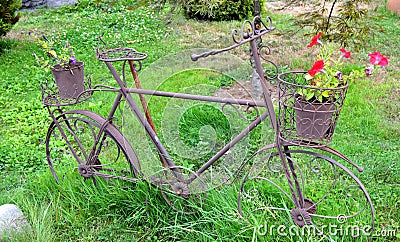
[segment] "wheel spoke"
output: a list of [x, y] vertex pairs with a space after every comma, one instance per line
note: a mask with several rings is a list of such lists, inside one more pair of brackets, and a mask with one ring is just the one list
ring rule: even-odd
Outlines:
[[[375, 214], [369, 195], [360, 181], [352, 172], [340, 163], [330, 157], [307, 150], [287, 150], [283, 153], [292, 163], [293, 167], [297, 174], [301, 194], [304, 198], [296, 204], [291, 198], [290, 190], [283, 167], [276, 167], [272, 165], [280, 162], [279, 152], [271, 152], [268, 158], [255, 163], [245, 176], [241, 185], [238, 201], [239, 213], [253, 223], [259, 224], [268, 223], [272, 221], [281, 220], [285, 217], [300, 228], [307, 226], [312, 230], [315, 238], [321, 237], [336, 240], [338, 235], [328, 228], [355, 233], [361, 239], [370, 240], [374, 226]], [[358, 231], [346, 231], [347, 228], [353, 228]]]
[[[46, 139], [46, 151], [48, 164], [53, 175], [58, 183], [62, 183], [64, 179], [69, 179], [78, 175], [87, 178], [91, 178], [96, 184], [96, 177], [102, 177], [109, 181], [119, 179], [130, 183], [135, 182], [139, 167], [137, 158], [131, 146], [127, 145], [126, 141], [120, 132], [112, 124], [104, 125], [105, 120], [99, 116], [92, 113], [82, 113], [83, 111], [71, 111], [57, 116], [57, 123], [54, 122], [50, 125]], [[98, 145], [94, 146], [96, 139], [100, 132], [101, 137]], [[75, 156], [79, 157], [82, 162], [76, 160]], [[93, 153], [93, 146], [95, 148]]]

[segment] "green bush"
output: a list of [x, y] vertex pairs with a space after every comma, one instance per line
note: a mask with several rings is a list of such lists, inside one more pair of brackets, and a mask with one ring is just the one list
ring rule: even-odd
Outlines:
[[6, 34], [18, 20], [19, 18], [18, 14], [15, 12], [21, 8], [21, 0], [0, 0], [0, 37], [5, 36]]
[[[254, 0], [163, 0], [158, 2], [158, 4], [165, 5], [165, 3], [169, 2], [173, 9], [182, 9], [186, 17], [194, 19], [203, 20], [221, 21], [226, 20], [241, 20], [250, 16], [251, 16], [254, 8]], [[260, 1], [261, 6], [263, 6], [263, 2], [265, 2], [265, 0]]]
[[186, 16], [189, 18], [192, 18], [202, 20], [214, 20], [218, 21], [223, 20], [240, 20], [247, 17], [251, 15], [253, 8], [253, 0], [218, 0], [220, 1], [212, 0], [188, 0], [182, 7]]

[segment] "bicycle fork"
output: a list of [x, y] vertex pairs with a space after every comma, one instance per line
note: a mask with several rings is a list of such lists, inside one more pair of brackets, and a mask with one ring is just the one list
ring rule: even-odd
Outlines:
[[276, 114], [273, 105], [272, 101], [271, 96], [268, 89], [266, 80], [264, 76], [264, 72], [262, 66], [259, 53], [257, 48], [255, 39], [250, 41], [250, 49], [252, 54], [254, 58], [254, 62], [256, 69], [258, 75], [259, 75], [263, 92], [263, 97], [266, 103], [267, 108], [271, 121], [276, 133], [276, 144], [281, 162], [284, 169], [285, 174], [296, 208], [304, 208], [304, 199], [299, 182], [298, 181], [297, 176], [293, 162], [291, 159], [289, 154], [284, 154], [284, 151], [288, 150], [288, 146], [282, 146], [279, 136], [279, 125], [276, 118]]

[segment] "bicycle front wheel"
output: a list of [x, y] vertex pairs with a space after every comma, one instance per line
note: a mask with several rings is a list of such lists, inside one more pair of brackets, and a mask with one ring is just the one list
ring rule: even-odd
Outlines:
[[[259, 161], [255, 162], [244, 178], [239, 194], [238, 203], [239, 212], [253, 224], [259, 224], [257, 228], [263, 236], [268, 232], [270, 236], [283, 235], [290, 236], [299, 240], [306, 238], [314, 240], [326, 239], [330, 241], [340, 240], [346, 236], [356, 238], [360, 241], [370, 241], [374, 231], [375, 213], [371, 199], [362, 182], [348, 168], [332, 158], [338, 158], [326, 152], [317, 153], [307, 149], [299, 149], [297, 150], [287, 150], [283, 151], [287, 166], [292, 166], [290, 173], [290, 183], [288, 181], [284, 167], [278, 152], [264, 153]], [[270, 221], [278, 221], [282, 224], [276, 225]], [[266, 224], [270, 228], [265, 232]]]
[[117, 128], [113, 124], [109, 123], [102, 117], [90, 111], [74, 110], [60, 114], [51, 124], [46, 135], [46, 151], [47, 161], [52, 174], [59, 184], [67, 179], [72, 179], [81, 177], [90, 178], [96, 183], [96, 176], [102, 177], [111, 182], [117, 179], [135, 183], [135, 178], [139, 175], [140, 167], [137, 156], [129, 143]]

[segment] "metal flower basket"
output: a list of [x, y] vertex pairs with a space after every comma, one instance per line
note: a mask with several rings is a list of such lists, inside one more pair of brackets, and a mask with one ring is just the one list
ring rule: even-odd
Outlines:
[[[279, 107], [278, 118], [280, 138], [290, 144], [311, 147], [317, 147], [326, 146], [331, 142], [341, 109], [347, 92], [348, 84], [335, 88], [318, 88], [311, 86], [307, 86], [308, 82], [304, 77], [305, 72], [288, 72], [278, 75], [279, 89]], [[320, 93], [328, 93], [331, 98], [321, 101], [316, 98], [306, 100], [304, 94], [309, 92]]]
[[69, 68], [65, 68], [59, 65], [55, 65], [55, 66], [51, 68], [55, 82], [58, 88], [60, 97], [63, 99], [69, 99], [78, 97], [80, 93], [84, 91], [84, 62], [78, 62]]

